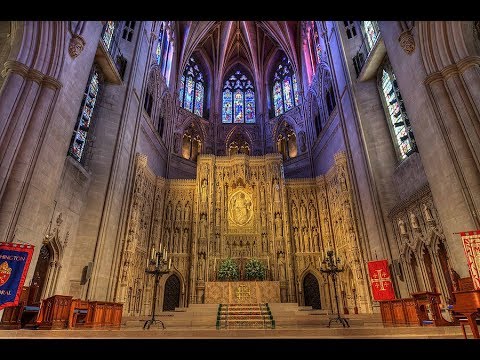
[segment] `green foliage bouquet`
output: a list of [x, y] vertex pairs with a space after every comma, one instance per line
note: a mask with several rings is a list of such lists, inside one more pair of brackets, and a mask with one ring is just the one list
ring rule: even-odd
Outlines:
[[238, 280], [239, 276], [239, 271], [238, 266], [233, 259], [229, 258], [228, 258], [224, 260], [223, 260], [219, 268], [218, 273], [218, 279], [223, 280], [229, 281]]
[[254, 258], [250, 258], [247, 262], [245, 266], [245, 278], [248, 280], [264, 280], [265, 278], [266, 272], [266, 268], [264, 264], [259, 260]]

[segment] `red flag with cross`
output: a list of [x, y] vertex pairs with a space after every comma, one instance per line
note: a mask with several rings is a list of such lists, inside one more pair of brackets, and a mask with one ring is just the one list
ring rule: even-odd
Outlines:
[[390, 300], [395, 299], [395, 295], [392, 280], [391, 278], [387, 260], [378, 260], [374, 261], [368, 261], [368, 267], [369, 275], [372, 291], [373, 297], [375, 301], [384, 300]]

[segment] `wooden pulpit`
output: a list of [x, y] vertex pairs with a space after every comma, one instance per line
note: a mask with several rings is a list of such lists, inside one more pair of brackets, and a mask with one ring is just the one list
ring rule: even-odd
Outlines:
[[437, 326], [443, 326], [452, 325], [454, 324], [444, 319], [441, 314], [440, 305], [440, 293], [434, 292], [424, 291], [426, 292], [419, 292], [411, 294], [414, 300], [418, 318], [422, 326], [426, 326], [430, 325]]

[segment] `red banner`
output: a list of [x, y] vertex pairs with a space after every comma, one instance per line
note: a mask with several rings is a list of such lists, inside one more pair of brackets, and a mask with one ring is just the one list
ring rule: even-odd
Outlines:
[[18, 304], [21, 292], [28, 270], [34, 249], [33, 245], [26, 244], [8, 243], [0, 242], [0, 309], [6, 307], [19, 305]]
[[467, 260], [468, 267], [473, 281], [474, 289], [479, 290], [480, 288], [480, 230], [476, 230], [478, 231], [464, 232], [460, 233], [462, 240]]
[[375, 301], [382, 300], [390, 300], [395, 299], [395, 295], [392, 280], [391, 278], [387, 260], [380, 260], [376, 261], [368, 261], [368, 268], [371, 285], [373, 296]]

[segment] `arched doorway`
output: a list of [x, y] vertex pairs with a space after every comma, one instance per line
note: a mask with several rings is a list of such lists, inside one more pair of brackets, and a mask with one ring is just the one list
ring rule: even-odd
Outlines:
[[174, 311], [176, 307], [178, 307], [180, 303], [180, 281], [178, 277], [173, 273], [167, 280], [165, 284], [164, 298], [163, 303], [163, 311]]
[[316, 278], [313, 274], [310, 273], [305, 276], [303, 283], [304, 293], [305, 306], [312, 306], [313, 309], [320, 309], [321, 307], [320, 295], [319, 286], [318, 282]]
[[33, 280], [30, 288], [29, 297], [29, 303], [34, 304], [41, 302], [41, 297], [44, 291], [45, 286], [47, 282], [48, 273], [51, 255], [49, 248], [44, 244], [41, 248], [35, 269], [34, 274]]

